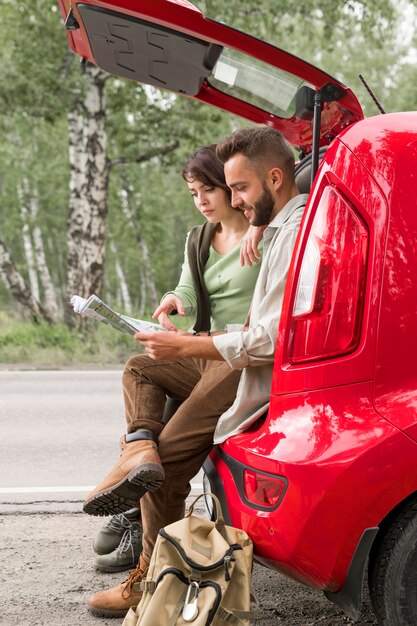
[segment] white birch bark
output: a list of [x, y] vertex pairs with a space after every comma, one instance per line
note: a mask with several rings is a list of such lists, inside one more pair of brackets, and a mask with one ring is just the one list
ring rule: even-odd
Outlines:
[[118, 291], [120, 294], [121, 304], [124, 310], [128, 315], [132, 315], [132, 303], [128, 286], [124, 272], [119, 260], [117, 250], [115, 245], [112, 240], [110, 243], [110, 248], [114, 256], [116, 274], [118, 281]]
[[47, 264], [42, 234], [42, 232], [39, 226], [35, 226], [33, 229], [33, 235], [34, 247], [39, 276], [43, 291], [43, 303], [44, 307], [48, 312], [50, 317], [54, 322], [58, 321], [59, 313], [59, 308], [55, 289], [49, 269]]
[[139, 298], [138, 315], [141, 319], [144, 315], [146, 307], [146, 279], [144, 273], [141, 268], [139, 275]]
[[101, 294], [103, 282], [105, 241], [107, 214], [107, 196], [109, 172], [109, 163], [107, 155], [107, 136], [105, 126], [106, 107], [104, 89], [106, 74], [93, 65], [86, 64], [85, 69], [86, 86], [84, 100], [68, 117], [69, 131], [70, 191], [67, 238], [67, 293], [68, 299], [74, 294], [86, 297], [92, 293]]
[[41, 228], [37, 222], [38, 208], [39, 204], [36, 190], [33, 189], [29, 202], [30, 221], [32, 228], [32, 235], [37, 272], [42, 288], [43, 296], [42, 300], [44, 308], [47, 310], [50, 317], [54, 322], [58, 321], [59, 313], [59, 309], [56, 292], [49, 269], [46, 258], [45, 250]]
[[149, 249], [145, 240], [143, 237], [140, 237], [139, 244], [141, 251], [142, 255], [142, 259], [143, 271], [149, 296], [149, 299], [152, 312], [157, 308], [159, 304], [159, 300], [155, 282], [153, 278], [151, 267], [151, 262], [150, 258]]
[[[161, 148], [154, 147], [134, 159], [121, 157], [110, 162], [107, 153], [107, 138], [105, 126], [106, 108], [104, 86], [108, 75], [95, 66], [86, 63], [85, 68], [85, 95], [68, 117], [69, 135], [70, 194], [67, 235], [67, 294], [68, 300], [74, 293], [86, 297], [94, 292], [101, 296], [104, 273], [104, 261], [107, 212], [107, 199], [109, 175], [112, 166], [132, 162], [140, 163], [175, 150], [179, 143], [176, 139], [170, 144]], [[156, 306], [158, 302], [157, 293], [149, 265], [146, 276], [152, 306]], [[71, 308], [67, 305], [65, 309], [65, 320], [71, 325], [74, 319]], [[141, 246], [144, 257], [144, 262], [148, 262], [149, 255], [145, 241]]]
[[24, 279], [17, 269], [4, 243], [0, 239], [0, 275], [6, 287], [12, 295], [36, 321], [42, 319], [48, 322], [52, 322], [51, 318], [38, 301], [34, 297], [29, 287]]
[[30, 226], [29, 227], [30, 214], [28, 209], [27, 202], [30, 192], [30, 187], [27, 179], [23, 179], [22, 186], [18, 188], [18, 195], [20, 202], [20, 207], [22, 223], [22, 236], [23, 248], [27, 266], [30, 289], [36, 301], [40, 302], [40, 293], [39, 284], [35, 261], [32, 242]]
[[[122, 209], [135, 233], [136, 238], [141, 255], [141, 268], [140, 277], [141, 281], [139, 286], [141, 295], [140, 302], [141, 316], [146, 308], [146, 300], [145, 293], [148, 294], [150, 307], [152, 311], [156, 309], [159, 304], [159, 300], [155, 282], [153, 278], [151, 264], [149, 249], [146, 242], [141, 233], [141, 226], [139, 220], [134, 216], [130, 201], [130, 195], [128, 190], [125, 190], [125, 193], [121, 194]], [[146, 287], [146, 292], [144, 290]]]

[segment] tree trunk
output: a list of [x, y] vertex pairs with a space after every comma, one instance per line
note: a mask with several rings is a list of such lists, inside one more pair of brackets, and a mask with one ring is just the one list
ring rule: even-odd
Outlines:
[[30, 289], [14, 264], [4, 243], [0, 239], [0, 275], [4, 282], [7, 288], [15, 299], [28, 311], [35, 321], [43, 320], [52, 323], [52, 320], [48, 313], [33, 296]]
[[140, 309], [142, 315], [146, 308], [146, 294], [148, 295], [150, 307], [153, 312], [159, 304], [159, 300], [155, 282], [153, 278], [149, 249], [145, 240], [142, 235], [140, 222], [137, 213], [132, 206], [130, 189], [126, 186], [124, 195], [122, 195], [122, 205], [123, 211], [127, 218], [135, 234], [139, 249], [141, 253], [141, 267], [140, 278], [141, 282], [139, 286], [140, 294]]
[[[107, 212], [107, 198], [109, 174], [109, 163], [107, 153], [107, 136], [105, 127], [106, 109], [104, 89], [106, 74], [93, 65], [87, 64], [85, 68], [86, 89], [83, 101], [78, 103], [68, 118], [69, 130], [70, 193], [67, 227], [67, 299], [76, 294], [87, 298], [92, 292], [101, 295], [103, 283], [105, 243]], [[67, 322], [73, 325], [74, 318], [70, 307], [66, 306], [65, 317]]]
[[30, 212], [27, 205], [29, 200], [30, 188], [27, 178], [24, 178], [22, 185], [18, 189], [18, 196], [20, 201], [20, 205], [22, 224], [22, 233], [23, 247], [27, 266], [29, 283], [31, 292], [36, 301], [40, 302], [40, 293], [38, 277], [35, 262], [32, 241], [31, 232], [29, 224], [30, 218]]
[[152, 312], [157, 308], [159, 304], [159, 300], [155, 282], [153, 278], [150, 258], [149, 249], [145, 240], [141, 235], [138, 241], [141, 250], [142, 256], [142, 263], [144, 272], [144, 276], [149, 296], [149, 299]]
[[49, 270], [46, 259], [43, 241], [42, 232], [39, 226], [35, 226], [33, 229], [33, 235], [34, 247], [39, 275], [43, 290], [43, 303], [53, 322], [58, 322], [59, 312], [59, 308], [56, 293]]
[[[28, 202], [29, 206], [30, 224], [32, 233], [33, 247], [38, 276], [42, 287], [43, 295], [42, 302], [50, 317], [54, 322], [58, 321], [59, 308], [55, 289], [47, 263], [46, 258], [42, 232], [40, 227], [37, 223], [38, 207], [38, 198], [36, 189], [32, 189], [31, 195]], [[37, 297], [37, 301], [41, 301], [40, 297]], [[36, 297], [36, 294], [32, 291], [33, 295]]]
[[[120, 157], [110, 162], [107, 152], [105, 85], [108, 75], [95, 66], [87, 63], [85, 67], [85, 98], [75, 103], [74, 108], [68, 117], [69, 137], [70, 195], [67, 225], [67, 300], [64, 317], [67, 325], [74, 326], [74, 316], [68, 302], [73, 294], [88, 297], [92, 292], [101, 295], [103, 284], [106, 227], [108, 206], [107, 199], [110, 170], [112, 166], [131, 162], [140, 163], [174, 151], [180, 142], [176, 139], [162, 148], [154, 147], [132, 159]], [[140, 238], [139, 242], [144, 261], [147, 265], [146, 278], [152, 308], [158, 305], [158, 301], [156, 289], [149, 264], [149, 254], [146, 243]]]
[[146, 280], [142, 268], [140, 268], [139, 277], [139, 296], [138, 313], [138, 317], [141, 318], [144, 316], [146, 307]]
[[121, 301], [121, 305], [124, 311], [128, 315], [132, 316], [132, 304], [129, 289], [124, 272], [119, 260], [117, 250], [115, 245], [112, 240], [110, 243], [110, 248], [115, 258], [115, 266], [116, 274], [118, 281], [118, 290], [120, 294]]

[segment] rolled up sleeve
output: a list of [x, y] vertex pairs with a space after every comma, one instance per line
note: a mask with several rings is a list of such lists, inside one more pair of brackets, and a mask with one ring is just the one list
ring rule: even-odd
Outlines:
[[247, 331], [227, 333], [213, 337], [214, 345], [232, 369], [243, 369], [249, 366], [258, 366], [273, 362], [280, 318], [287, 276], [293, 250], [298, 231], [298, 224], [284, 224], [271, 241], [270, 252], [264, 260], [258, 280], [259, 284], [255, 291], [249, 328]]

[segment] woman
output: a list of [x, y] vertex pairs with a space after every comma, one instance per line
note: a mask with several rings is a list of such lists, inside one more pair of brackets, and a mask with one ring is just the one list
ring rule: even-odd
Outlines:
[[188, 234], [183, 267], [180, 280], [175, 290], [166, 294], [153, 315], [167, 330], [176, 331], [177, 329], [167, 316], [177, 311], [180, 315], [196, 315], [194, 332], [222, 331], [228, 323], [244, 323], [248, 312], [255, 282], [259, 271], [257, 246], [262, 236], [262, 229], [251, 228], [242, 211], [233, 208], [230, 202], [231, 194], [225, 180], [223, 166], [216, 156], [214, 145], [200, 149], [190, 157], [182, 172], [197, 209], [203, 214], [207, 221], [204, 225], [194, 227]]
[[[263, 229], [250, 227], [242, 211], [233, 208], [230, 201], [231, 194], [225, 180], [223, 166], [216, 156], [215, 145], [198, 149], [189, 159], [182, 172], [197, 209], [203, 214], [207, 221], [202, 225], [194, 227], [188, 234], [181, 277], [175, 290], [166, 294], [153, 315], [167, 330], [177, 332], [176, 328], [169, 319], [170, 314], [177, 312], [181, 315], [195, 315], [194, 333], [202, 334], [224, 330], [229, 323], [244, 325], [249, 309], [253, 291], [259, 269], [257, 262], [260, 257], [257, 246], [262, 236]], [[102, 571], [122, 571], [135, 565], [141, 551], [141, 536], [138, 509], [133, 509], [123, 514], [115, 515], [99, 532], [94, 543], [94, 548], [97, 553], [96, 568]], [[131, 378], [135, 376], [135, 369], [130, 367], [129, 374]]]

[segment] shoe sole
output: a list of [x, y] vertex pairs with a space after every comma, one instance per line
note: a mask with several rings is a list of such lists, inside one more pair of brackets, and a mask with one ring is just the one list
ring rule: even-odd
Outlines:
[[135, 568], [139, 559], [139, 555], [137, 560], [124, 565], [114, 566], [107, 566], [95, 565], [95, 570], [104, 573], [111, 573], [125, 571], [130, 570]]
[[112, 515], [124, 512], [132, 508], [137, 506], [140, 499], [147, 491], [155, 491], [164, 483], [164, 473], [161, 466], [156, 464], [146, 464], [134, 469], [121, 481], [115, 485], [97, 494], [91, 499], [86, 501], [83, 506], [83, 511], [89, 515], [98, 516]]
[[90, 613], [97, 617], [118, 618], [125, 617], [129, 609], [117, 610], [112, 610], [102, 609], [95, 607], [87, 602], [87, 608]]

